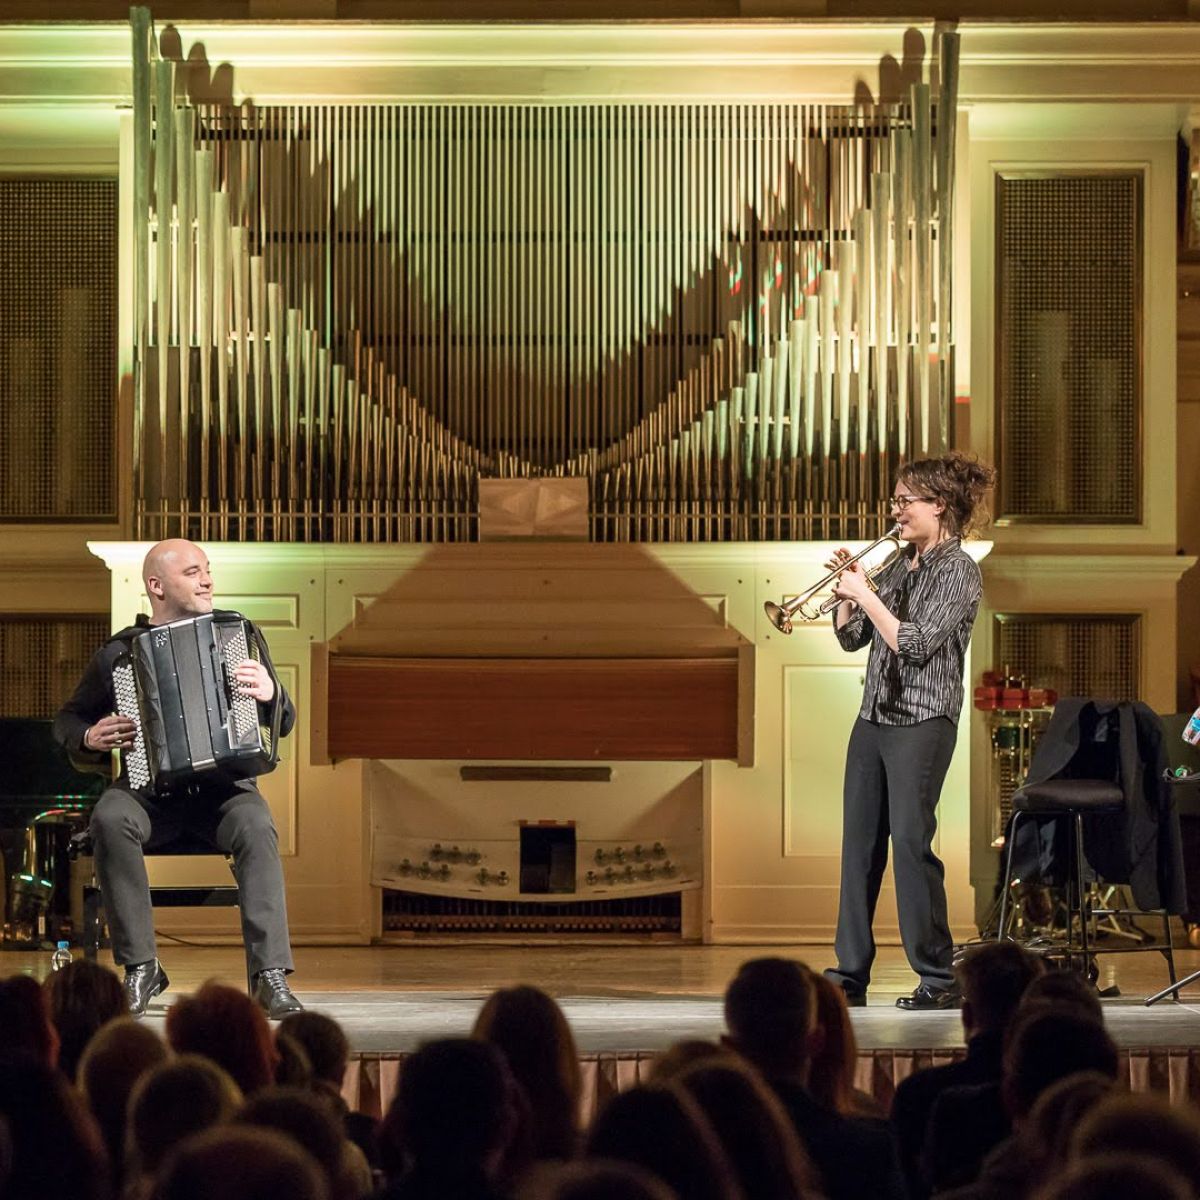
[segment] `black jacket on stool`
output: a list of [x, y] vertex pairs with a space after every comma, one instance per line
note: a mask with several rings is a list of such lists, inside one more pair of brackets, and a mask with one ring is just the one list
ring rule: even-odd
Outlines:
[[[1186, 901], [1180, 828], [1169, 786], [1162, 780], [1167, 761], [1161, 721], [1145, 703], [1068, 698], [1059, 701], [1037, 746], [1026, 786], [1063, 778], [1107, 780], [1119, 784], [1125, 798], [1125, 811], [1084, 817], [1085, 854], [1091, 867], [1107, 882], [1129, 884], [1136, 904], [1146, 910], [1165, 908], [1173, 914], [1185, 911]], [[1021, 820], [1013, 851], [1013, 874], [1053, 882], [1063, 878], [1067, 869], [1066, 824], [1055, 819]]]

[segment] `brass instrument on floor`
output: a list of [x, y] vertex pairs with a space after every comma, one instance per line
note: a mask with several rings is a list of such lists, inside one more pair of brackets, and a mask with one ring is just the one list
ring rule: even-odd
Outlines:
[[835, 583], [842, 573], [854, 566], [885, 542], [894, 542], [894, 547], [884, 560], [864, 572], [870, 589], [875, 590], [874, 578], [894, 561], [903, 548], [900, 538], [900, 525], [895, 525], [885, 534], [845, 561], [804, 592], [783, 603], [765, 602], [764, 610], [769, 620], [781, 633], [791, 634], [795, 619], [805, 622], [815, 621], [828, 614], [841, 602], [838, 597], [832, 595], [819, 603], [815, 603], [815, 598]]

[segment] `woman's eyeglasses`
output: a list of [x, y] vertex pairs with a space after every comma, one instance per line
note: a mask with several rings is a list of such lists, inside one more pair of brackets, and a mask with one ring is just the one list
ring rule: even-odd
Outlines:
[[899, 495], [891, 498], [889, 502], [890, 508], [897, 513], [902, 513], [906, 511], [911, 504], [917, 501], [933, 502], [935, 498], [926, 496], [904, 495]]

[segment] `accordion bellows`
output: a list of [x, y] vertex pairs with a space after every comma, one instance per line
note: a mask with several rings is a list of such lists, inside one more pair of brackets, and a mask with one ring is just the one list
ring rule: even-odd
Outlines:
[[237, 614], [209, 614], [149, 628], [133, 638], [129, 650], [114, 663], [113, 677], [118, 713], [132, 720], [137, 728], [134, 745], [123, 760], [131, 787], [159, 791], [215, 773], [234, 779], [267, 774], [277, 763], [274, 729], [261, 723], [258, 702], [240, 692], [233, 672], [242, 661], [260, 658], [250, 623]]

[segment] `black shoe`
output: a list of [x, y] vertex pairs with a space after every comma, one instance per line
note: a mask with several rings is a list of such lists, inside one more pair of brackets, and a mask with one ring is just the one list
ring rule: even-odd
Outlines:
[[169, 978], [156, 958], [147, 962], [125, 967], [124, 985], [130, 1014], [139, 1017], [145, 1014], [150, 1000], [166, 990], [169, 985]]
[[255, 977], [254, 998], [272, 1020], [278, 1020], [290, 1014], [304, 1011], [303, 1006], [291, 991], [283, 968], [270, 968], [262, 971]]
[[943, 989], [936, 989], [926, 984], [922, 984], [915, 989], [910, 996], [897, 998], [896, 1007], [908, 1011], [921, 1011], [951, 1009], [957, 1009], [961, 1007], [962, 1000], [961, 993], [957, 986], [953, 985]]
[[863, 1007], [867, 1006], [867, 996], [865, 992], [856, 992], [843, 989], [845, 1000], [847, 1007]]

